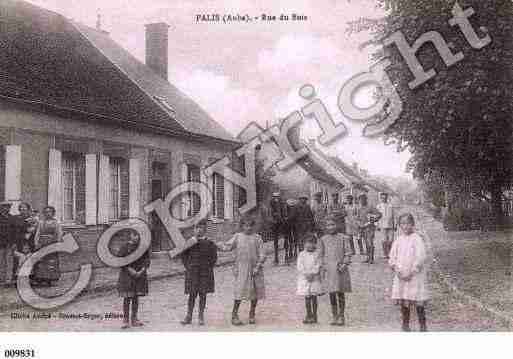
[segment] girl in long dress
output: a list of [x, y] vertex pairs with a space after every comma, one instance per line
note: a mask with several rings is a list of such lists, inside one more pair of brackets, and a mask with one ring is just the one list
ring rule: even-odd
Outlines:
[[346, 240], [347, 236], [338, 232], [336, 219], [332, 216], [328, 216], [325, 221], [326, 234], [322, 236], [319, 242], [320, 252], [320, 257], [323, 262], [323, 267], [325, 271], [324, 284], [326, 290], [329, 294], [333, 318], [331, 325], [336, 325], [341, 326], [345, 325], [345, 316], [344, 316], [346, 301], [345, 293], [351, 292], [351, 282], [349, 269], [350, 259], [350, 252], [346, 248]]
[[265, 298], [265, 287], [263, 267], [266, 258], [263, 241], [260, 235], [254, 233], [254, 219], [246, 217], [241, 220], [242, 232], [236, 233], [231, 239], [226, 242], [217, 244], [220, 251], [230, 251], [235, 250], [235, 263], [233, 267], [234, 275], [234, 302], [232, 314], [232, 324], [238, 326], [245, 324], [239, 318], [238, 312], [242, 300], [250, 300], [249, 324], [255, 324], [255, 313], [258, 300]]
[[317, 323], [317, 296], [324, 294], [321, 279], [321, 270], [322, 264], [317, 249], [315, 236], [312, 234], [307, 234], [305, 237], [305, 248], [299, 255], [297, 262], [298, 277], [297, 282], [297, 294], [305, 298], [306, 316], [302, 323], [306, 324], [313, 324]]
[[[39, 231], [35, 242], [36, 250], [57, 242], [62, 241], [62, 228], [58, 221], [55, 218], [55, 208], [51, 206], [46, 206], [43, 211], [44, 218], [39, 223]], [[42, 258], [36, 266], [34, 272], [34, 279], [41, 283], [46, 283], [47, 286], [51, 286], [53, 281], [58, 281], [60, 277], [60, 270], [58, 253], [53, 253]]]
[[426, 246], [421, 236], [416, 233], [414, 228], [415, 224], [413, 214], [407, 213], [399, 216], [399, 226], [402, 232], [393, 243], [390, 255], [389, 264], [395, 274], [393, 281], [392, 292], [392, 297], [401, 308], [402, 324], [403, 331], [410, 331], [410, 307], [415, 305], [421, 331], [427, 331], [426, 321], [425, 306], [426, 302], [429, 298], [427, 286], [426, 259]]

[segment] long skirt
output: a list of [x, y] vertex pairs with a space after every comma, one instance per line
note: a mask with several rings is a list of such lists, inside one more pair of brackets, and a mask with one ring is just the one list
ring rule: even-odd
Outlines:
[[[39, 261], [34, 268], [33, 277], [35, 280], [44, 281], [56, 281], [60, 279], [60, 265], [58, 253], [53, 253], [46, 256]], [[48, 236], [40, 235], [40, 246], [42, 247], [55, 242], [53, 240], [54, 236]]]

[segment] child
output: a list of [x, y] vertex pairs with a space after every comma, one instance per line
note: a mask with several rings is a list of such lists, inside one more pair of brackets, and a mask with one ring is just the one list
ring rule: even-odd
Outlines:
[[[16, 281], [14, 285], [17, 286], [17, 281], [19, 277], [23, 275], [23, 273], [20, 273], [24, 263], [32, 254], [30, 248], [30, 243], [26, 242], [22, 244], [21, 251], [16, 250], [14, 251], [14, 255], [17, 259], [18, 267], [18, 272], [16, 275]], [[31, 280], [31, 285], [33, 285], [31, 275], [28, 276]]]
[[218, 244], [218, 248], [222, 251], [228, 251], [235, 250], [235, 263], [233, 267], [235, 280], [234, 285], [234, 304], [232, 314], [232, 324], [236, 326], [244, 325], [239, 318], [238, 311], [242, 300], [250, 300], [251, 304], [249, 316], [249, 324], [255, 324], [255, 313], [258, 300], [265, 298], [265, 286], [263, 269], [263, 265], [266, 259], [265, 255], [264, 246], [261, 236], [253, 233], [254, 220], [248, 217], [241, 219], [242, 232], [237, 233], [227, 242]]
[[410, 306], [415, 304], [421, 331], [427, 331], [425, 311], [425, 303], [429, 299], [427, 287], [427, 279], [425, 266], [426, 260], [426, 249], [422, 237], [415, 233], [414, 226], [414, 219], [411, 213], [401, 214], [398, 222], [402, 233], [398, 237], [393, 243], [390, 255], [389, 264], [395, 273], [392, 290], [392, 298], [401, 306], [402, 322], [402, 327], [403, 331], [410, 331], [409, 321], [410, 319]]
[[[129, 326], [138, 327], [143, 326], [143, 323], [138, 320], [138, 315], [139, 297], [148, 295], [148, 284], [147, 273], [150, 263], [149, 250], [135, 261], [127, 266], [121, 267], [119, 275], [118, 286], [118, 290], [120, 297], [124, 298], [123, 303], [123, 323], [122, 330], [131, 327]], [[126, 256], [136, 250], [140, 239], [136, 232], [130, 231], [126, 242], [121, 249], [122, 256]], [[129, 320], [130, 308], [130, 304], [132, 305], [131, 318], [131, 323]]]
[[325, 221], [326, 234], [320, 238], [320, 257], [323, 262], [323, 267], [326, 274], [324, 281], [325, 288], [329, 293], [333, 319], [330, 325], [336, 325], [341, 326], [345, 325], [345, 319], [344, 315], [345, 307], [345, 292], [351, 292], [351, 281], [348, 267], [350, 262], [350, 253], [346, 249], [346, 240], [347, 236], [343, 234], [337, 233], [337, 224], [335, 218], [329, 215]]
[[312, 234], [307, 234], [305, 237], [305, 250], [300, 253], [297, 262], [298, 277], [297, 282], [297, 294], [305, 297], [306, 315], [305, 319], [303, 321], [304, 324], [312, 324], [317, 323], [317, 296], [324, 294], [322, 290], [321, 275], [321, 262], [317, 251], [316, 250], [316, 237]]
[[214, 273], [214, 269], [217, 259], [217, 246], [205, 236], [207, 222], [203, 219], [194, 227], [194, 237], [198, 242], [181, 254], [181, 258], [186, 270], [185, 275], [185, 294], [189, 294], [187, 312], [185, 319], [180, 324], [187, 325], [192, 322], [192, 316], [195, 304], [196, 298], [199, 294], [199, 312], [198, 321], [199, 325], [204, 325], [204, 313], [206, 305], [206, 297], [207, 293], [213, 293], [215, 288]]

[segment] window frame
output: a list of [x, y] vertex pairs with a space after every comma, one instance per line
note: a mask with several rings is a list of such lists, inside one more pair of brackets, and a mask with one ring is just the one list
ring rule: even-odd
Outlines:
[[[108, 191], [109, 195], [109, 202], [108, 217], [109, 221], [116, 221], [121, 218], [122, 206], [122, 198], [121, 169], [123, 158], [113, 157], [109, 157], [109, 187]], [[117, 179], [116, 188], [116, 193], [114, 198], [113, 194], [113, 189], [114, 185], [113, 181], [113, 177]], [[117, 213], [113, 213], [115, 208], [113, 204], [113, 199], [116, 198], [117, 202]], [[117, 175], [113, 176], [112, 170], [113, 170], [113, 164], [117, 173]]]
[[[77, 189], [78, 161], [78, 157], [76, 153], [72, 152], [62, 152], [62, 162], [61, 185], [61, 191], [62, 195], [61, 202], [61, 220], [64, 225], [72, 225], [77, 224]], [[71, 172], [71, 187], [72, 191], [71, 208], [71, 218], [65, 218], [66, 212], [66, 190], [64, 178], [66, 172]], [[71, 161], [71, 171], [69, 171], [65, 165], [67, 161]]]

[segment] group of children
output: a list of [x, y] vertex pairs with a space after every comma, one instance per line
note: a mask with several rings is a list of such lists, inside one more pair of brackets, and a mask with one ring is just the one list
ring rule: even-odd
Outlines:
[[[185, 277], [185, 293], [188, 297], [186, 317], [180, 322], [184, 325], [191, 324], [196, 298], [199, 297], [198, 325], [205, 325], [206, 295], [215, 291], [214, 269], [217, 259], [217, 251], [235, 251], [235, 262], [233, 266], [234, 282], [234, 297], [231, 321], [233, 325], [238, 326], [245, 324], [239, 319], [239, 308], [242, 301], [250, 301], [249, 324], [256, 324], [255, 314], [258, 301], [265, 298], [265, 284], [263, 266], [266, 259], [262, 237], [254, 232], [254, 219], [244, 218], [241, 222], [241, 231], [224, 243], [215, 243], [206, 237], [206, 222], [202, 221], [195, 226], [194, 235], [197, 243], [185, 251], [181, 256], [186, 272]], [[325, 221], [325, 232], [320, 238], [309, 232], [304, 235], [305, 248], [297, 258], [297, 295], [304, 297], [306, 312], [303, 324], [313, 324], [318, 322], [318, 296], [329, 293], [332, 316], [331, 325], [341, 326], [345, 325], [346, 293], [351, 292], [350, 264], [352, 252], [346, 248], [349, 236], [339, 232], [335, 217], [328, 216]], [[424, 305], [428, 298], [426, 283], [426, 250], [423, 238], [414, 231], [414, 217], [410, 214], [404, 214], [399, 217], [399, 225], [401, 233], [393, 243], [390, 252], [389, 264], [394, 274], [392, 290], [392, 299], [400, 305], [404, 331], [410, 331], [410, 306], [416, 306], [421, 331], [427, 330]], [[129, 307], [132, 303], [132, 325], [137, 326], [143, 325], [137, 320], [138, 297], [147, 294], [148, 288], [146, 271], [149, 265], [149, 258], [146, 254], [139, 260], [121, 269], [119, 282], [120, 294], [124, 299], [123, 306], [125, 316], [123, 328], [129, 327]], [[135, 242], [131, 239], [131, 247], [135, 247]]]

